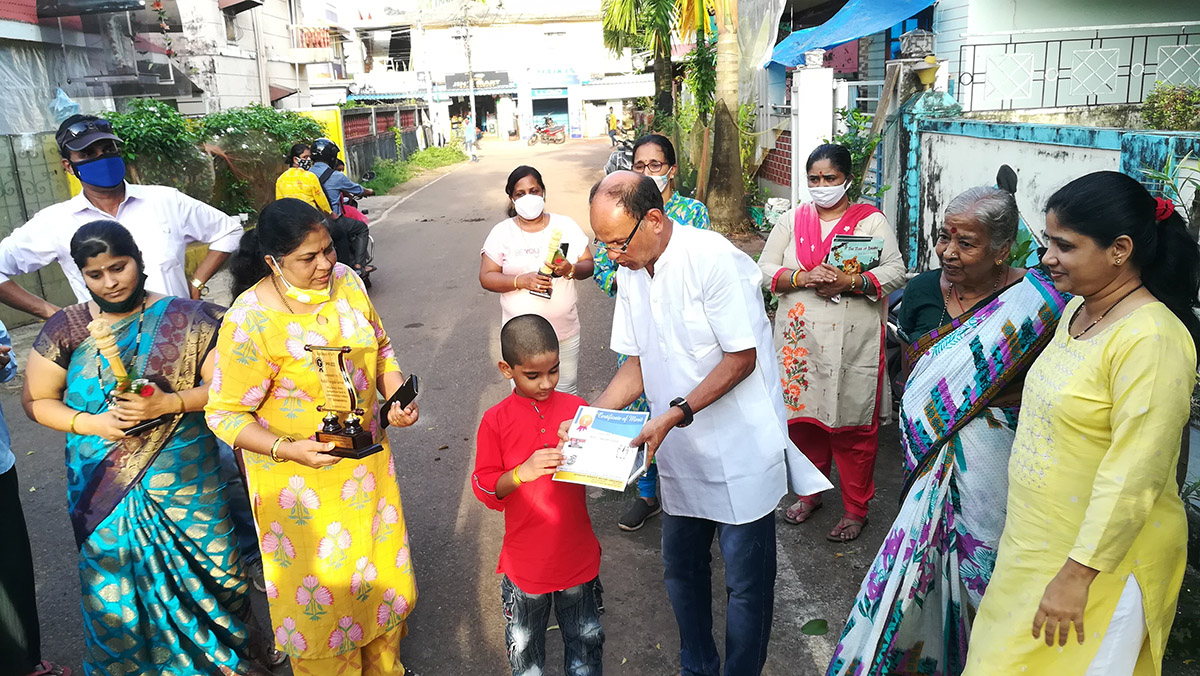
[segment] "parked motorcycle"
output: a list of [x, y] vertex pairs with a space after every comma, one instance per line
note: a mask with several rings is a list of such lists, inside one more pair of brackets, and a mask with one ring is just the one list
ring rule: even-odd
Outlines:
[[610, 154], [609, 158], [604, 168], [606, 175], [619, 170], [631, 170], [633, 162], [633, 142], [628, 140], [620, 140]]
[[566, 137], [565, 125], [555, 125], [551, 117], [547, 116], [542, 125], [535, 125], [534, 134], [531, 135], [528, 141], [528, 145], [533, 145], [540, 141], [544, 143], [565, 143]]

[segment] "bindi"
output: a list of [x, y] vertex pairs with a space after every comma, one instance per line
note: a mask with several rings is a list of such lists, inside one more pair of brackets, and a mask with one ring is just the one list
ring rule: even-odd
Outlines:
[[951, 227], [950, 229], [950, 233], [953, 234], [957, 234], [958, 232], [957, 228], [955, 227]]

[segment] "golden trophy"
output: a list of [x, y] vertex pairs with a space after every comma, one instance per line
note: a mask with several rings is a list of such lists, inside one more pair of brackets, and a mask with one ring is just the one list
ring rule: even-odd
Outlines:
[[[317, 411], [326, 413], [316, 437], [317, 441], [336, 445], [328, 454], [351, 459], [362, 459], [383, 449], [382, 445], [374, 442], [371, 432], [362, 427], [362, 417], [366, 412], [358, 406], [356, 391], [345, 364], [344, 355], [350, 352], [352, 348], [305, 345], [304, 350], [311, 352], [325, 397], [325, 402], [317, 407]], [[339, 414], [346, 414], [344, 423]]]
[[[555, 227], [551, 231], [548, 249], [546, 258], [539, 271], [540, 274], [550, 277], [554, 275], [554, 270], [553, 265], [560, 254], [560, 245], [562, 234], [561, 228]], [[552, 292], [552, 287], [548, 287], [545, 291], [528, 290], [530, 294], [536, 296], [547, 299], [551, 298]]]
[[[99, 353], [107, 362], [116, 382], [114, 388], [106, 395], [106, 402], [111, 406], [116, 404], [116, 395], [132, 392], [145, 397], [154, 391], [150, 388], [151, 382], [144, 378], [130, 376], [120, 356], [116, 339], [111, 330], [111, 326], [104, 318], [97, 318], [88, 324], [87, 328], [97, 346]], [[165, 415], [153, 419], [140, 422], [124, 430], [127, 436], [135, 436], [168, 422], [172, 416]]]

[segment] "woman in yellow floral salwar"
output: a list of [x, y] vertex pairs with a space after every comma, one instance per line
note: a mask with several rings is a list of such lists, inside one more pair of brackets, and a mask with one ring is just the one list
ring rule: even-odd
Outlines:
[[1048, 200], [1046, 221], [1047, 252], [1043, 258], [1057, 289], [1077, 296], [1066, 307], [1054, 337], [1027, 374], [1022, 413], [1010, 460], [1007, 516], [993, 576], [974, 623], [965, 674], [971, 676], [1021, 673], [1062, 676], [1137, 676], [1161, 674], [1164, 649], [1173, 619], [1186, 561], [1187, 525], [1174, 476], [1196, 371], [1197, 294], [1200, 289], [1200, 251], [1170, 201], [1152, 197], [1136, 180], [1115, 172], [1097, 172], [1069, 183]]
[[[320, 213], [297, 199], [283, 199], [266, 206], [233, 260], [235, 300], [220, 329], [214, 373], [206, 412], [209, 425], [223, 440], [242, 449], [260, 542], [273, 632], [278, 649], [290, 656], [295, 675], [404, 675], [398, 652], [417, 593], [399, 491], [387, 438], [378, 423], [377, 389], [390, 397], [402, 384], [402, 376], [386, 333], [357, 275], [337, 261]], [[324, 417], [317, 409], [325, 397], [307, 345], [350, 347], [345, 363], [360, 405], [366, 412], [362, 425], [385, 450], [360, 460], [342, 459], [325, 453], [333, 446], [312, 440]], [[386, 415], [393, 426], [410, 426], [418, 417], [415, 403], [403, 410], [396, 404]]]

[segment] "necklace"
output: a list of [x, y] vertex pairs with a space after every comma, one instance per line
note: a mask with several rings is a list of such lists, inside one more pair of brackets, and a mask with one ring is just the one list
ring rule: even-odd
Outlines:
[[[944, 298], [944, 304], [942, 313], [938, 323], [939, 326], [944, 326], [947, 319], [947, 315], [950, 301], [950, 295], [952, 291], [959, 306], [959, 311], [956, 317], [966, 312], [966, 308], [963, 302], [958, 290], [953, 283], [949, 283]], [[1004, 267], [999, 265], [991, 294], [995, 294], [999, 290], [1002, 277], [1006, 278], [1008, 274], [1004, 274]]]
[[[134, 346], [135, 350], [133, 361], [136, 364], [140, 351], [145, 310], [146, 306], [146, 295], [144, 293], [138, 319], [136, 338]], [[100, 352], [96, 353], [97, 381], [103, 384], [102, 371], [102, 362]], [[101, 309], [99, 313], [99, 318], [103, 318], [105, 313]]]
[[289, 313], [297, 314], [288, 302], [287, 298], [281, 289], [275, 275], [272, 273], [271, 278], [273, 286]]
[[[1144, 287], [1140, 284], [1124, 295], [1102, 312], [1094, 321], [1081, 331], [1072, 335], [1073, 339], [1078, 339], [1094, 327], [1110, 312], [1118, 305], [1138, 290]], [[1079, 312], [1083, 307], [1082, 303], [1072, 316], [1071, 323], [1077, 318]]]

